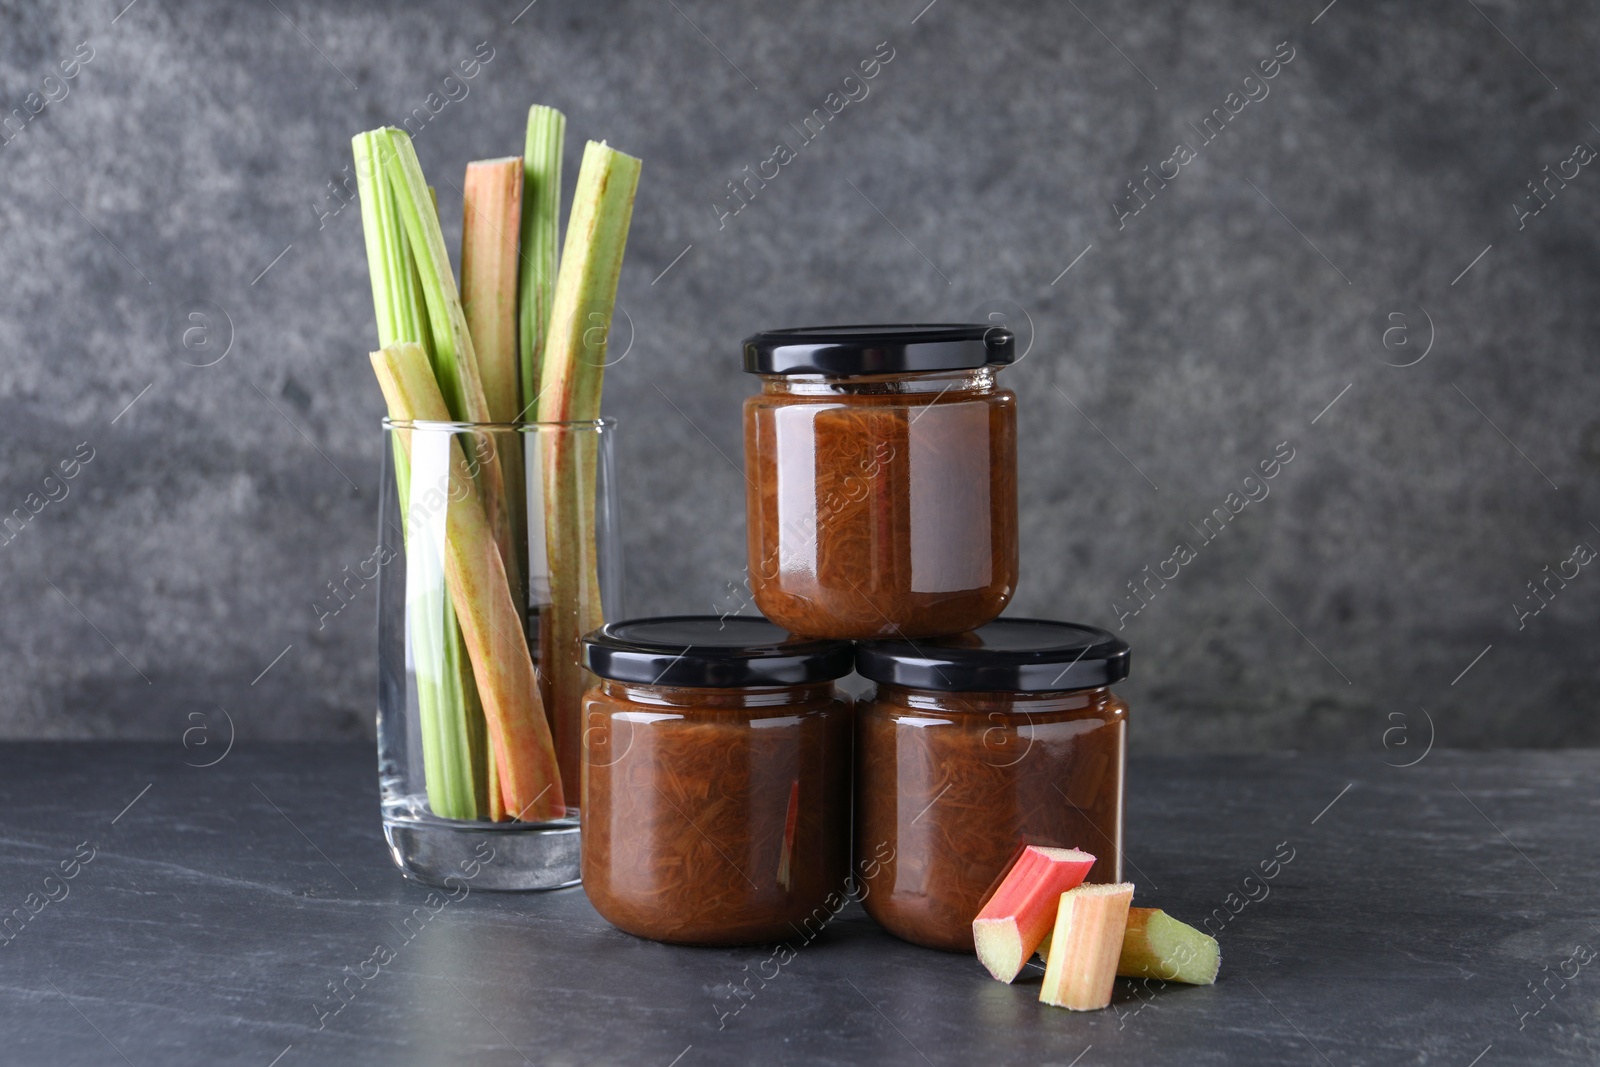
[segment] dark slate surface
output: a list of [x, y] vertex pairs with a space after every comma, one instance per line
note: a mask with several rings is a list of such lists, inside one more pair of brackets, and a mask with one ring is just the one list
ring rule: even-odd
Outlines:
[[[379, 834], [373, 756], [365, 746], [239, 745], [215, 767], [178, 745], [10, 744], [0, 756], [0, 904], [15, 909], [32, 893], [62, 889], [44, 879], [84, 841], [93, 859], [0, 950], [0, 1060], [8, 1065], [395, 1064], [917, 1064], [1427, 1064], [1594, 1063], [1600, 1052], [1593, 1020], [1600, 996], [1594, 965], [1562, 964], [1600, 946], [1600, 865], [1590, 844], [1600, 792], [1600, 753], [1431, 753], [1414, 767], [1394, 769], [1360, 757], [1265, 756], [1137, 759], [1130, 765], [1128, 857], [1139, 900], [1195, 921], [1245, 891], [1244, 877], [1276, 853], [1294, 857], [1222, 927], [1223, 971], [1216, 987], [1140, 991], [1121, 981], [1114, 1010], [1080, 1015], [1039, 1005], [1035, 974], [1010, 989], [989, 979], [975, 960], [898, 943], [853, 905], [748, 999], [734, 998], [732, 985], [773, 970], [771, 949], [684, 949], [640, 941], [607, 927], [578, 890], [536, 896], [469, 893], [405, 935], [400, 925], [427, 897], [392, 869]], [[318, 1013], [336, 1006], [326, 986], [367, 961], [381, 942], [395, 954], [321, 1030]]]
[[[1587, 568], [1519, 631], [1516, 604], [1582, 540], [1600, 548], [1600, 381], [1593, 372], [1600, 178], [1588, 165], [1520, 230], [1513, 206], [1581, 141], [1600, 148], [1600, 17], [1586, 0], [1254, 0], [1045, 3], [639, 0], [346, 0], [78, 0], [0, 3], [0, 114], [22, 107], [83, 41], [94, 56], [0, 154], [0, 515], [17, 508], [81, 442], [96, 458], [0, 552], [0, 736], [178, 738], [191, 712], [229, 708], [247, 739], [370, 735], [373, 598], [362, 596], [319, 629], [315, 604], [373, 549], [381, 401], [363, 358], [374, 332], [357, 213], [333, 194], [355, 131], [406, 119], [481, 42], [494, 56], [416, 136], [453, 236], [465, 162], [520, 151], [526, 105], [545, 101], [568, 110], [574, 142], [601, 136], [646, 160], [620, 298], [628, 354], [608, 372], [606, 409], [620, 420], [631, 599], [641, 613], [737, 608], [744, 549], [737, 340], [758, 328], [829, 321], [960, 319], [1000, 309], [1034, 333], [1032, 352], [1006, 376], [1021, 395], [1023, 583], [1016, 610], [1115, 626], [1128, 581], [1158, 567], [1282, 440], [1296, 459], [1126, 627], [1137, 657], [1128, 687], [1150, 749], [1378, 748], [1387, 710], [1429, 708], [1448, 746], [1600, 745], [1600, 663], [1592, 649], [1600, 582]], [[1121, 230], [1114, 205], [1286, 40], [1295, 58]], [[718, 223], [729, 181], [755, 168], [884, 41], [895, 52], [878, 76], [737, 215]]]

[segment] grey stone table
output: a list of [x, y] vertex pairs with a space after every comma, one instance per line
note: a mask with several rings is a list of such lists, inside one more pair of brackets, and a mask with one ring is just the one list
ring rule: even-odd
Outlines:
[[771, 949], [681, 949], [638, 940], [607, 927], [578, 890], [533, 896], [473, 892], [449, 902], [399, 878], [379, 834], [374, 759], [366, 746], [237, 745], [223, 759], [177, 744], [10, 744], [0, 751], [0, 1064], [269, 1065], [619, 1064], [682, 1067], [710, 1064], [1327, 1064], [1426, 1064], [1593, 1063], [1600, 1060], [1597, 855], [1592, 843], [1600, 808], [1600, 752], [1434, 753], [1404, 769], [1363, 757], [1278, 756], [1135, 760], [1129, 769], [1128, 872], [1141, 901], [1219, 929], [1225, 964], [1215, 987], [1146, 989], [1121, 980], [1113, 1010], [1077, 1015], [1038, 1004], [1036, 971], [1011, 988], [990, 980], [972, 958], [919, 949], [886, 936], [854, 904], [779, 967]]

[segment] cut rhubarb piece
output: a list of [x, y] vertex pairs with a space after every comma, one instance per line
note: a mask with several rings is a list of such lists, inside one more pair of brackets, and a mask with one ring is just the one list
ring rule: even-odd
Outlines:
[[1220, 949], [1215, 939], [1199, 930], [1175, 919], [1160, 909], [1130, 908], [1117, 971], [1120, 976], [1150, 978], [1199, 985], [1214, 984], [1220, 966]]
[[1096, 861], [1096, 857], [1075, 849], [1025, 846], [972, 924], [977, 957], [997, 980], [1012, 982], [1042, 939], [1052, 930], [1061, 894], [1079, 885]]
[[1039, 1000], [1053, 1005], [1079, 1011], [1102, 1009], [1110, 1004], [1134, 887], [1131, 883], [1081, 885], [1061, 895], [1046, 969]]

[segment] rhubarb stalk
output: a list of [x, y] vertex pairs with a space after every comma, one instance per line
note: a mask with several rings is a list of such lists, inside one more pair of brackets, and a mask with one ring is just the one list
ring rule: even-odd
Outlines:
[[[468, 165], [463, 186], [462, 305], [474, 346], [489, 417], [495, 423], [509, 423], [519, 419], [521, 404], [518, 382], [518, 242], [523, 186], [523, 161], [516, 156], [503, 159], [473, 162]], [[527, 512], [524, 502], [522, 440], [508, 431], [502, 438], [515, 446], [499, 455], [512, 547], [526, 544]], [[514, 549], [505, 557], [516, 603], [523, 607], [528, 603], [520, 553]], [[498, 819], [498, 790], [490, 784], [491, 818]]]
[[[430, 353], [437, 380], [451, 419], [465, 422], [493, 422], [480, 373], [476, 351], [449, 262], [439, 221], [411, 141], [403, 130], [387, 128], [390, 152], [382, 160], [421, 280], [432, 344]], [[509, 576], [521, 575], [499, 456], [491, 454], [481, 462], [479, 483], [490, 528], [501, 551], [503, 565]]]
[[[424, 596], [408, 604], [412, 664], [418, 692], [419, 730], [430, 809], [440, 817], [470, 819], [497, 806], [497, 798], [483, 780], [493, 765], [486, 755], [482, 711], [454, 608], [447, 596], [430, 604]], [[406, 340], [426, 345], [430, 339], [421, 284], [383, 163], [393, 151], [385, 130], [359, 134], [352, 140], [380, 348]], [[402, 517], [409, 511], [410, 459], [396, 436], [394, 447], [397, 496]]]
[[1220, 950], [1216, 940], [1198, 929], [1176, 920], [1160, 909], [1130, 908], [1117, 970], [1117, 974], [1128, 977], [1142, 977], [1200, 985], [1214, 984], [1220, 966]]
[[972, 924], [977, 957], [997, 980], [1009, 983], [1020, 973], [1027, 960], [1055, 924], [1060, 895], [1081, 883], [1096, 861], [1093, 855], [1074, 849], [1024, 846], [1005, 876]]
[[1042, 1002], [1075, 1010], [1093, 1010], [1109, 1006], [1134, 887], [1127, 883], [1082, 885], [1061, 894], [1045, 973], [1039, 998]]
[[524, 166], [518, 157], [468, 163], [463, 188], [464, 223], [462, 241], [462, 307], [475, 351], [489, 422], [513, 422], [520, 411], [518, 383], [518, 246]]
[[[590, 423], [598, 419], [609, 330], [641, 162], [601, 144], [589, 141], [583, 157], [559, 269], [541, 369], [538, 416], [540, 422]], [[580, 703], [588, 679], [580, 658], [581, 637], [602, 623], [594, 533], [597, 441], [593, 432], [556, 433], [544, 457], [544, 499], [551, 602], [540, 618], [541, 661], [559, 761], [566, 780], [576, 782], [581, 748]]]
[[427, 345], [429, 337], [423, 311], [422, 296], [392, 190], [386, 176], [384, 161], [393, 152], [385, 130], [362, 132], [352, 139], [364, 233], [380, 348], [406, 339]]
[[[442, 544], [418, 545], [415, 551], [441, 550], [447, 587], [455, 605], [489, 728], [496, 741], [493, 753], [506, 812], [514, 818], [539, 822], [565, 815], [564, 793], [518, 610], [479, 491], [455, 435], [450, 435], [450, 480]], [[449, 421], [449, 412], [425, 351], [417, 343], [400, 343], [372, 353], [372, 362], [393, 421]], [[426, 516], [418, 515], [416, 524], [407, 519], [413, 538], [430, 528]], [[412, 433], [400, 435], [409, 456], [413, 450]]]
[[547, 338], [557, 276], [565, 115], [553, 108], [535, 104], [528, 114], [523, 171], [522, 244], [519, 319], [521, 350], [522, 411], [534, 419], [542, 378], [542, 360]]

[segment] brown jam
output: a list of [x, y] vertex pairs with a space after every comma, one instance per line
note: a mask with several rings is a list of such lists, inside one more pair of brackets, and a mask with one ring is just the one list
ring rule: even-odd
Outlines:
[[749, 572], [755, 602], [765, 616], [791, 632], [829, 638], [919, 637], [964, 632], [997, 617], [1014, 593], [1018, 569], [1015, 395], [996, 386], [992, 367], [937, 374], [903, 374], [845, 378], [763, 375], [763, 391], [745, 402]]
[[857, 707], [856, 853], [881, 859], [863, 872], [862, 904], [873, 918], [901, 939], [939, 949], [973, 951], [972, 923], [988, 894], [1022, 844], [1080, 848], [1098, 858], [1086, 881], [1113, 884], [1121, 879], [1123, 772], [1127, 706], [1106, 687], [1054, 692], [947, 692], [880, 683], [875, 695]]
[[843, 893], [848, 875], [852, 713], [830, 681], [802, 685], [714, 688], [637, 684], [605, 678], [585, 695], [582, 793], [582, 882], [595, 909], [611, 924], [637, 936], [681, 944], [731, 945], [773, 942], [789, 938], [834, 893]]

